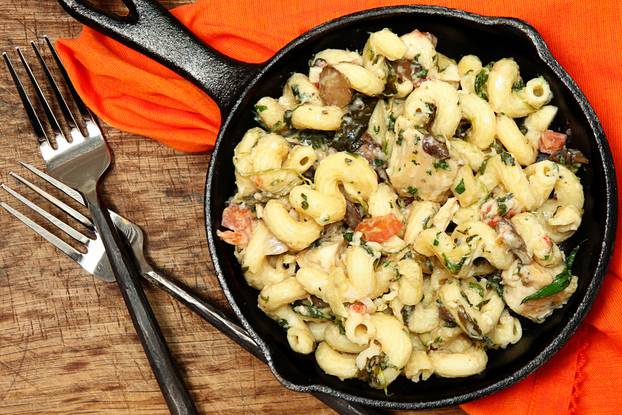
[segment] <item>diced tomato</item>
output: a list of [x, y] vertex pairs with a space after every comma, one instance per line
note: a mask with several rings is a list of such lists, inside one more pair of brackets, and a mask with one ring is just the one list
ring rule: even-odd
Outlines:
[[239, 231], [217, 231], [218, 237], [229, 244], [237, 246], [246, 246], [249, 241], [249, 237], [246, 233]]
[[539, 144], [539, 151], [543, 153], [549, 154], [553, 154], [559, 151], [563, 148], [565, 144], [567, 139], [567, 135], [562, 133], [556, 132], [551, 130], [547, 130], [542, 133]]
[[350, 305], [350, 309], [354, 312], [360, 314], [365, 314], [367, 311], [367, 307], [363, 304], [359, 302], [356, 302]]
[[499, 217], [498, 215], [491, 218], [485, 220], [485, 223], [491, 227], [496, 227], [500, 220], [500, 215]]
[[238, 231], [243, 230], [249, 228], [252, 224], [252, 214], [250, 209], [246, 207], [239, 205], [230, 205], [223, 210], [222, 225], [224, 227], [231, 230]]
[[356, 230], [362, 232], [365, 240], [367, 241], [380, 243], [385, 241], [396, 235], [403, 229], [404, 225], [393, 213], [387, 215], [365, 219], [359, 223]]
[[546, 246], [552, 247], [553, 242], [552, 241], [548, 235], [544, 235], [543, 238], [544, 242], [548, 245]]
[[226, 242], [233, 245], [240, 246], [244, 246], [248, 244], [252, 233], [252, 226], [253, 216], [251, 211], [249, 208], [239, 205], [230, 205], [223, 210], [223, 215], [221, 225], [230, 230], [222, 232], [220, 231], [217, 232], [218, 236]]

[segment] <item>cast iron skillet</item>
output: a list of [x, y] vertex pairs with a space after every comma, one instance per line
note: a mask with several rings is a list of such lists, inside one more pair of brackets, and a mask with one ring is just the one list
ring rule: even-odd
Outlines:
[[[245, 327], [261, 347], [275, 376], [289, 389], [306, 392], [322, 392], [360, 403], [394, 409], [417, 409], [453, 405], [477, 398], [511, 385], [535, 370], [556, 353], [575, 331], [589, 309], [601, 285], [612, 250], [616, 221], [617, 196], [612, 158], [602, 127], [588, 101], [571, 78], [552, 56], [540, 35], [531, 26], [517, 19], [487, 17], [439, 7], [415, 6], [388, 7], [361, 12], [330, 21], [305, 33], [287, 45], [266, 63], [255, 65], [239, 62], [222, 55], [196, 39], [162, 8], [146, 0], [125, 1], [131, 12], [127, 18], [111, 18], [88, 8], [75, 0], [59, 0], [68, 12], [81, 21], [148, 55], [191, 80], [209, 94], [218, 104], [222, 113], [223, 123], [211, 161], [206, 186], [206, 225], [211, 255], [222, 287], [231, 305]], [[402, 378], [391, 384], [388, 395], [382, 391], [374, 390], [356, 380], [342, 381], [323, 373], [315, 363], [313, 356], [303, 356], [290, 351], [283, 331], [257, 308], [257, 291], [246, 285], [231, 247], [216, 238], [223, 208], [235, 190], [232, 151], [246, 130], [256, 125], [253, 119], [253, 104], [262, 96], [279, 96], [286, 79], [294, 71], [306, 72], [308, 59], [316, 52], [329, 47], [361, 49], [370, 33], [386, 27], [400, 34], [416, 28], [432, 32], [438, 37], [439, 51], [453, 58], [474, 52], [486, 62], [510, 56], [516, 59], [526, 80], [541, 73], [550, 82], [559, 111], [553, 128], [573, 130], [569, 145], [582, 151], [592, 162], [580, 175], [587, 196], [582, 226], [564, 248], [586, 239], [573, 269], [579, 277], [579, 287], [567, 305], [553, 314], [545, 323], [538, 325], [523, 320], [524, 335], [520, 342], [504, 350], [490, 351], [488, 367], [483, 373], [464, 379], [433, 378], [417, 384]]]

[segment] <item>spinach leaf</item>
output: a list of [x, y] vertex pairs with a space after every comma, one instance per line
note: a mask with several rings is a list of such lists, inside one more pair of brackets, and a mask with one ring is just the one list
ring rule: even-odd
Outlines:
[[540, 289], [534, 293], [524, 298], [521, 302], [522, 304], [528, 301], [535, 300], [550, 296], [559, 293], [569, 286], [572, 276], [571, 270], [577, 253], [581, 245], [585, 241], [582, 241], [573, 249], [568, 257], [567, 257], [564, 270], [556, 276], [550, 284]]
[[355, 152], [363, 143], [361, 138], [367, 129], [370, 118], [377, 101], [377, 99], [358, 94], [354, 96], [352, 101], [348, 107], [348, 112], [343, 118], [341, 126], [335, 133], [332, 142], [330, 145], [339, 151], [348, 151]]

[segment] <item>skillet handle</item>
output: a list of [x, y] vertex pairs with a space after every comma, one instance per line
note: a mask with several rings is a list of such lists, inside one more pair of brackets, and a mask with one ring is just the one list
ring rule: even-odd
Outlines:
[[73, 17], [82, 23], [97, 30], [127, 46], [144, 54], [190, 80], [210, 95], [216, 102], [223, 114], [230, 110], [242, 89], [254, 75], [259, 72], [261, 65], [242, 62], [224, 55], [205, 44], [184, 26], [166, 9], [152, 0], [122, 0], [129, 10], [127, 17], [114, 16], [86, 4], [81, 0], [58, 0], [62, 7]]

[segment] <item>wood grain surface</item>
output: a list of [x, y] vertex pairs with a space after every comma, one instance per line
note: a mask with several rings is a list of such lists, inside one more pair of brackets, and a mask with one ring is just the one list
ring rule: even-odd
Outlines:
[[[0, 217], [0, 414], [166, 414], [167, 410], [116, 286], [95, 279], [2, 210]], [[119, 212], [141, 225], [148, 236], [147, 247], [150, 260], [166, 275], [184, 282], [206, 298], [223, 307], [227, 305], [217, 283], [209, 256], [203, 224], [203, 190], [209, 155], [191, 155], [179, 153], [146, 139], [119, 132], [104, 125], [104, 130], [115, 156], [115, 166], [103, 185], [103, 197]], [[147, 293], [173, 354], [182, 368], [201, 413], [212, 414], [326, 414], [333, 413], [313, 397], [289, 391], [280, 385], [268, 368], [184, 307], [159, 290], [149, 287]], [[46, 34], [52, 39], [77, 36], [81, 28], [52, 0], [8, 0], [0, 2], [0, 47], [11, 53], [15, 46], [24, 46], [28, 57], [33, 57], [27, 43]], [[28, 122], [4, 65], [0, 71], [0, 180], [23, 192], [29, 193], [8, 176], [10, 170], [31, 178], [16, 162], [25, 161], [43, 168]], [[416, 412], [428, 415], [464, 414], [459, 408]], [[3, 194], [0, 199], [26, 212], [18, 202]], [[119, 9], [114, 0], [105, 0], [98, 3]], [[163, 1], [168, 8], [177, 5], [182, 1]]]

